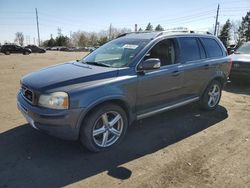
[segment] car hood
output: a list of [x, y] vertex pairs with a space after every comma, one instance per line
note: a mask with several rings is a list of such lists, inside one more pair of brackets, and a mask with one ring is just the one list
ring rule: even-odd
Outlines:
[[69, 63], [60, 64], [45, 68], [27, 75], [22, 78], [21, 83], [30, 88], [36, 90], [45, 92], [44, 91], [61, 87], [65, 87], [65, 86], [88, 82], [94, 81], [116, 77], [118, 70], [114, 68], [95, 66], [84, 64], [80, 62], [67, 62]]
[[234, 61], [241, 62], [250, 62], [250, 53], [249, 55], [247, 54], [233, 54], [229, 56], [231, 57], [229, 58], [231, 58], [234, 63]]

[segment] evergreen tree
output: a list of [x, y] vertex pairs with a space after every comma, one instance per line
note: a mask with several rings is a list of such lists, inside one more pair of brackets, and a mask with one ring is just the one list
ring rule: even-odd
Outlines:
[[164, 28], [159, 24], [158, 24], [155, 29], [155, 31], [164, 31]]
[[140, 32], [143, 31], [141, 27], [140, 27], [138, 31]]
[[226, 48], [229, 46], [230, 35], [230, 31], [232, 26], [230, 21], [229, 18], [223, 26], [219, 36], [220, 39]]
[[68, 46], [69, 44], [69, 38], [66, 36], [61, 35], [57, 37], [56, 36], [55, 44], [56, 42], [56, 46]]
[[153, 31], [153, 27], [151, 23], [149, 22], [145, 30], [146, 31]]
[[244, 42], [246, 42], [250, 40], [250, 11], [248, 12], [247, 13], [245, 17], [242, 17], [242, 20], [241, 25], [238, 30], [239, 37], [238, 42], [238, 46], [242, 44]]

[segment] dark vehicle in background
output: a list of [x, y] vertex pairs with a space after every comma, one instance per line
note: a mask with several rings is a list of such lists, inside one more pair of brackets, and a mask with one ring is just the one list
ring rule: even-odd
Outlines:
[[230, 59], [223, 44], [215, 37], [211, 35], [207, 35], [160, 32], [146, 32], [144, 33], [132, 33], [124, 35], [103, 45], [79, 61], [70, 62], [46, 68], [24, 76], [21, 80], [21, 88], [17, 96], [17, 106], [32, 127], [58, 137], [73, 140], [79, 139], [89, 150], [96, 152], [107, 149], [119, 143], [125, 135], [128, 127], [133, 121], [142, 119], [164, 111], [169, 110], [194, 102], [199, 102], [202, 108], [209, 110], [215, 109], [220, 101], [222, 88], [227, 81], [230, 69]]
[[32, 52], [33, 53], [45, 53], [46, 51], [46, 50], [35, 45], [29, 45], [25, 46], [26, 49], [30, 49]]
[[12, 53], [21, 53], [25, 55], [28, 55], [33, 52], [31, 50], [17, 45], [11, 44], [5, 44], [7, 45], [3, 45], [1, 49], [1, 52], [7, 55], [10, 55]]
[[61, 51], [69, 51], [71, 50], [67, 47], [62, 47], [58, 50]]
[[234, 80], [240, 80], [244, 79], [246, 81], [250, 81], [250, 42], [246, 42], [237, 49], [234, 53], [235, 54], [230, 55], [230, 57], [232, 60], [232, 66], [230, 75], [230, 79], [233, 81]]
[[229, 55], [234, 53], [234, 52], [236, 49], [236, 45], [234, 43], [233, 45], [229, 45], [227, 48], [227, 51]]

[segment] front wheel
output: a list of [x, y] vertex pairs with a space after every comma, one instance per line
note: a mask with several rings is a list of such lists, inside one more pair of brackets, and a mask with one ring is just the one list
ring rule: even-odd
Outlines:
[[220, 82], [216, 80], [213, 80], [208, 86], [205, 91], [201, 99], [201, 105], [203, 109], [208, 110], [214, 110], [218, 105], [220, 101], [222, 89], [222, 86]]
[[111, 104], [107, 104], [100, 106], [93, 111], [88, 115], [82, 125], [80, 133], [80, 140], [83, 145], [89, 150], [94, 152], [98, 152], [109, 148], [118, 144], [122, 140], [125, 135], [128, 125], [127, 115], [123, 109], [119, 106]]

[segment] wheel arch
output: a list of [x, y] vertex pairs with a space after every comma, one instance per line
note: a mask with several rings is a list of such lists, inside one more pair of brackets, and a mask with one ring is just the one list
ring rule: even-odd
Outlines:
[[88, 115], [88, 114], [92, 113], [95, 109], [103, 105], [108, 104], [114, 104], [120, 106], [125, 112], [127, 116], [129, 125], [135, 120], [135, 114], [134, 116], [132, 112], [132, 108], [129, 104], [124, 98], [120, 96], [115, 96], [117, 97], [110, 97], [101, 99], [95, 102], [88, 106], [80, 116], [78, 121], [77, 126], [76, 128], [80, 131], [81, 126], [82, 126], [85, 119]]
[[201, 96], [203, 95], [206, 89], [213, 80], [216, 80], [220, 82], [222, 88], [222, 90], [225, 85], [227, 81], [227, 77], [224, 73], [220, 72], [221, 73], [216, 72], [218, 73], [216, 74], [212, 77], [211, 78], [202, 89], [201, 92]]

